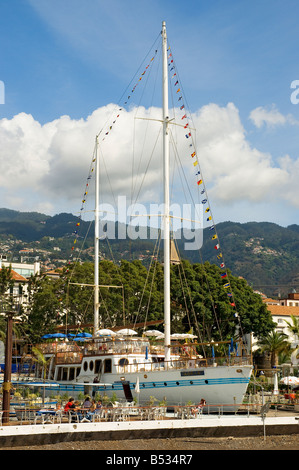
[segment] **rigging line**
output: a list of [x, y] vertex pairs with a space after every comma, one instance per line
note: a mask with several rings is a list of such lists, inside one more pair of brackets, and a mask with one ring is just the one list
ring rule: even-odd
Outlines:
[[217, 326], [220, 335], [220, 339], [223, 340], [222, 337], [222, 333], [220, 327], [218, 318], [213, 297], [211, 290], [210, 285], [208, 281], [208, 277], [206, 269], [204, 265], [204, 261], [203, 260], [201, 251], [199, 249], [199, 254], [200, 256], [204, 274], [205, 280], [209, 295], [212, 307], [212, 311], [213, 311]]
[[[204, 265], [201, 252], [202, 251], [198, 250], [201, 261], [204, 271], [206, 279], [206, 281], [212, 304], [212, 306], [216, 320], [217, 325], [220, 333], [221, 335], [221, 331], [220, 329], [217, 315], [215, 309], [213, 299], [210, 288], [207, 278], [207, 275]], [[186, 176], [184, 170], [183, 171], [183, 166], [180, 159], [178, 152], [175, 154], [180, 164], [182, 171], [186, 181]], [[194, 204], [194, 202], [193, 197], [189, 189], [189, 193], [191, 198]], [[196, 319], [196, 315], [194, 311], [194, 315]], [[190, 297], [191, 299], [191, 295], [190, 293]]]
[[142, 181], [141, 181], [139, 189], [137, 194], [135, 198], [135, 202], [134, 200], [133, 205], [134, 206], [138, 198], [143, 184], [149, 168], [149, 166], [153, 157], [154, 152], [159, 138], [162, 131], [160, 127], [160, 130], [158, 134], [155, 142], [146, 168], [143, 175]]
[[154, 270], [152, 274], [152, 278], [150, 288], [149, 296], [147, 304], [146, 313], [144, 323], [143, 332], [145, 328], [150, 304], [151, 295], [153, 287], [155, 277], [155, 273], [157, 264], [157, 260], [160, 247], [161, 235], [161, 233], [159, 229], [159, 234], [156, 241], [153, 252], [153, 256], [150, 263], [149, 267], [147, 271], [147, 274], [143, 289], [142, 295], [140, 300], [139, 305], [138, 311], [135, 319], [134, 326], [135, 327], [139, 314], [140, 316], [140, 311], [142, 307], [142, 303], [145, 292], [146, 287], [148, 283], [149, 277], [151, 273], [151, 269], [153, 264], [154, 264]]
[[[119, 102], [120, 104], [123, 99], [123, 98], [127, 93], [135, 79], [135, 78], [139, 73], [141, 69], [142, 71], [143, 64], [147, 62], [146, 61], [147, 57], [150, 56], [152, 50], [154, 50], [157, 42], [160, 41], [160, 32], [159, 34], [152, 44], [137, 70], [129, 83], [123, 92], [118, 102]], [[116, 108], [119, 108], [119, 105], [115, 105], [113, 112], [111, 113], [109, 117], [106, 121], [101, 130], [97, 133], [97, 137], [99, 137], [102, 132], [111, 118], [111, 117], [114, 113]]]
[[[141, 164], [142, 158], [143, 160], [144, 150], [148, 133], [150, 123], [148, 119], [146, 126], [146, 131], [144, 135], [143, 143], [142, 148], [140, 152], [140, 156], [135, 178], [135, 183], [131, 193], [131, 204], [133, 201], [133, 195], [136, 189], [136, 187], [138, 180], [138, 176]], [[151, 97], [151, 101], [148, 109], [151, 109], [154, 99], [154, 98], [156, 87], [158, 77], [159, 63], [157, 67], [156, 76], [154, 81], [154, 85]], [[134, 127], [133, 150], [133, 156], [135, 156], [135, 120], [137, 119], [137, 115], [139, 111], [140, 107], [141, 97], [140, 100], [134, 116]], [[151, 74], [153, 69], [151, 68], [149, 73], [147, 77], [146, 83], [144, 87], [143, 92], [144, 93], [148, 83], [150, 75]], [[132, 184], [134, 179], [133, 171], [134, 169], [132, 163]], [[162, 56], [160, 55], [159, 55], [159, 59]]]
[[108, 307], [107, 307], [105, 299], [104, 299], [100, 288], [99, 291], [99, 295], [101, 299], [101, 307], [103, 306], [105, 311], [106, 311], [107, 316], [110, 322], [111, 326], [113, 326], [113, 322], [108, 310]]
[[80, 250], [78, 256], [74, 259], [74, 263], [71, 271], [70, 272], [70, 277], [68, 282], [70, 282], [74, 274], [76, 268], [81, 259], [80, 258], [81, 254], [83, 250], [83, 248], [86, 242], [88, 235], [92, 225], [92, 221], [90, 221], [89, 225], [87, 230]]
[[[195, 311], [192, 299], [191, 292], [189, 285], [187, 281], [185, 270], [182, 262], [180, 262], [179, 266], [179, 270], [180, 280], [181, 278], [181, 274], [180, 270], [182, 270], [184, 278], [185, 284], [185, 288], [187, 291], [191, 307], [192, 312], [194, 317], [194, 319], [198, 334], [200, 338], [201, 342], [203, 342], [203, 338], [201, 334], [200, 328], [199, 328], [197, 316]], [[185, 294], [184, 287], [182, 280], [181, 279], [181, 283], [184, 297], [185, 300], [186, 310], [188, 312], [188, 307], [187, 307]], [[177, 240], [175, 238], [176, 249], [178, 250]], [[187, 313], [189, 321], [189, 325], [190, 323], [189, 313], [188, 313]], [[204, 354], [206, 354], [204, 348], [203, 349]]]
[[105, 170], [105, 172], [106, 176], [111, 193], [115, 206], [116, 207], [117, 207], [116, 196], [114, 192], [113, 187], [111, 183], [111, 181], [108, 170], [107, 169], [105, 158], [102, 147], [100, 146], [99, 145], [99, 150], [101, 154], [101, 164], [102, 162]]
[[[171, 48], [169, 44], [169, 49], [172, 55], [174, 67], [175, 68], [175, 72], [177, 76], [177, 78], [180, 84], [181, 92], [182, 90], [182, 96], [184, 97], [183, 101], [186, 103], [187, 109], [189, 110], [189, 114], [191, 119], [192, 124], [194, 122], [192, 116], [191, 112], [190, 111], [190, 107], [188, 104], [187, 98], [183, 88], [182, 82], [180, 78], [177, 66], [175, 61], [173, 57], [173, 53]], [[195, 128], [195, 125], [192, 126]]]
[[[178, 80], [176, 83], [180, 82], [180, 90], [184, 99], [184, 103], [188, 101], [187, 100], [184, 92], [181, 88], [183, 88], [179, 77], [179, 75], [174, 59], [172, 59], [173, 67], [175, 70], [175, 75], [177, 76]], [[204, 189], [201, 193], [201, 194], [205, 193], [206, 195], [206, 201], [208, 201], [208, 197], [205, 185], [202, 179], [198, 181], [198, 187], [202, 182], [203, 184]], [[191, 146], [193, 146], [196, 150], [196, 143], [194, 140], [193, 133], [190, 134], [192, 143]], [[228, 297], [232, 297], [233, 302], [231, 302], [231, 305], [236, 307], [232, 291], [228, 294]], [[195, 154], [196, 158], [196, 162], [195, 166], [200, 164], [199, 163], [197, 156], [197, 152], [195, 150], [193, 157]], [[219, 242], [219, 238], [216, 230], [216, 226], [214, 225], [213, 226], [214, 231], [215, 229], [216, 235], [213, 239], [216, 238]], [[193, 120], [192, 115], [190, 111], [188, 111], [188, 116], [189, 114], [191, 118], [191, 122], [193, 122]], [[214, 221], [212, 214], [207, 220], [212, 220], [213, 225]], [[215, 248], [219, 249], [221, 245], [217, 244], [216, 244]], [[199, 170], [197, 174], [201, 174], [202, 176], [202, 172], [201, 169]], [[210, 208], [208, 206], [208, 208], [205, 212], [210, 212]], [[222, 252], [217, 258], [223, 257], [223, 256]], [[239, 325], [241, 329], [241, 324], [239, 319]], [[239, 317], [237, 312], [235, 316]], [[171, 51], [171, 55], [173, 58], [173, 55]], [[229, 283], [229, 287], [231, 287], [230, 282]], [[175, 107], [174, 109], [174, 114], [175, 112]], [[199, 191], [199, 186], [198, 188], [198, 193]], [[223, 263], [224, 265], [225, 267], [225, 263]], [[188, 104], [187, 107], [189, 108]], [[173, 93], [172, 96], [173, 98]], [[208, 204], [209, 206], [209, 201]]]
[[[178, 79], [176, 83], [180, 82], [180, 90], [182, 93], [182, 97], [184, 97], [183, 101], [184, 105], [183, 106], [190, 117], [193, 124], [194, 130], [196, 131], [191, 112], [188, 103], [186, 109], [185, 107], [185, 103], [187, 103], [187, 100], [184, 92], [183, 89], [179, 75], [174, 59], [172, 59], [173, 65], [173, 67], [175, 71], [175, 75], [177, 79]], [[176, 108], [174, 104], [173, 93], [173, 88], [174, 87], [170, 86], [173, 108], [174, 115], [176, 115]], [[194, 136], [192, 132], [191, 135], [191, 139], [192, 143], [189, 147], [194, 147], [196, 150], [196, 143], [194, 140]], [[171, 52], [171, 56], [173, 57], [172, 50]], [[199, 192], [199, 187], [198, 189], [198, 194]], [[171, 49], [170, 47], [169, 45], [169, 49]], [[199, 163], [198, 160], [197, 163]], [[188, 127], [188, 122], [187, 125]]]
[[[190, 184], [188, 184], [188, 182], [186, 174], [176, 145], [173, 138], [172, 133], [173, 132], [170, 132], [171, 142], [173, 144], [174, 154], [178, 164], [178, 168], [180, 168], [181, 172], [182, 173], [179, 172], [180, 181], [181, 181], [185, 199], [186, 203], [188, 201], [185, 191], [185, 188], [183, 184], [183, 179], [184, 179], [189, 195], [190, 199], [189, 200], [191, 200], [195, 209], [196, 209], [196, 203], [195, 203], [193, 195], [190, 190]], [[200, 219], [200, 214], [197, 214], [197, 217], [199, 221]], [[183, 174], [183, 178], [182, 180], [182, 176]]]

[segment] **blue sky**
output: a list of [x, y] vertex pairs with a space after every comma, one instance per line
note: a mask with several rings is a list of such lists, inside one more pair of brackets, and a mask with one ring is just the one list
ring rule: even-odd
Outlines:
[[[62, 210], [73, 211], [75, 204], [61, 192], [55, 193], [55, 181], [66, 165], [60, 168], [52, 162], [54, 157], [62, 159], [62, 154], [55, 153], [59, 141], [64, 146], [62, 131], [67, 122], [68, 129], [88, 120], [93, 113], [118, 100], [161, 30], [162, 19], [166, 21], [169, 41], [175, 55], [191, 112], [206, 116], [224, 116], [228, 121], [230, 140], [240, 142], [232, 151], [234, 157], [223, 171], [216, 176], [219, 184], [212, 184], [213, 175], [208, 163], [204, 163], [216, 208], [216, 220], [250, 221], [271, 221], [284, 225], [299, 223], [299, 195], [297, 181], [299, 174], [298, 136], [299, 104], [291, 103], [291, 83], [299, 78], [298, 52], [299, 34], [299, 2], [295, 0], [192, 0], [187, 3], [174, 0], [153, 0], [149, 1], [121, 0], [1, 0], [0, 5], [0, 80], [5, 84], [5, 102], [0, 105], [0, 160], [2, 164], [0, 187], [1, 206], [19, 210], [37, 210], [48, 213], [56, 213]], [[240, 152], [241, 168], [248, 169], [248, 191], [228, 189], [234, 180], [229, 178], [238, 166], [237, 152]], [[222, 125], [218, 121], [212, 141], [214, 147]], [[210, 145], [201, 148], [204, 158], [208, 158]], [[228, 153], [228, 139], [224, 135], [223, 154]], [[221, 158], [221, 147], [217, 146], [217, 158]], [[199, 123], [204, 130], [205, 124], [199, 118]], [[209, 131], [205, 134], [198, 133], [205, 139]], [[17, 173], [12, 165], [17, 165]]]

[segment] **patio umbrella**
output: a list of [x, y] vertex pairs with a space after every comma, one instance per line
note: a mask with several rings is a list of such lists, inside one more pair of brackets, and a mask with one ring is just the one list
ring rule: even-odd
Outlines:
[[115, 332], [109, 329], [99, 329], [101, 330], [97, 330], [95, 334], [97, 336], [115, 336], [116, 334]]
[[135, 331], [131, 329], [125, 328], [126, 329], [122, 329], [116, 332], [117, 335], [123, 335], [128, 336], [137, 335], [137, 331], [136, 333]]
[[79, 333], [75, 336], [78, 337], [91, 338], [92, 336], [92, 334], [84, 332], [80, 333]]
[[54, 333], [52, 334], [47, 334], [42, 337], [43, 339], [56, 338], [65, 338], [66, 336], [65, 334], [61, 333]]
[[144, 335], [149, 336], [158, 337], [156, 336], [161, 336], [163, 333], [157, 330], [148, 330], [144, 332]]
[[178, 333], [175, 333], [171, 335], [170, 338], [173, 339], [182, 339], [182, 334]]
[[294, 386], [299, 385], [299, 378], [297, 377], [291, 376], [287, 376], [289, 377], [284, 377], [280, 380], [280, 384], [281, 383], [285, 385], [287, 385]]

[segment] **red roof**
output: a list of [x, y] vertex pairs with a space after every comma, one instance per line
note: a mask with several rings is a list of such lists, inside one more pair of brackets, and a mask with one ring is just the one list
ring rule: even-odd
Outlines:
[[291, 306], [275, 305], [267, 304], [267, 308], [271, 313], [272, 315], [281, 316], [291, 316], [291, 315], [295, 316], [299, 316], [299, 307]]
[[[11, 270], [11, 276], [14, 281], [25, 282], [29, 281], [24, 277], [15, 271], [13, 270]], [[0, 270], [1, 272], [1, 268]]]

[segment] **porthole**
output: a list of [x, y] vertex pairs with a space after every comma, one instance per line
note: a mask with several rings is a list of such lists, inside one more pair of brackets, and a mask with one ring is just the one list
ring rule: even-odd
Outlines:
[[87, 371], [88, 367], [88, 362], [86, 361], [84, 361], [83, 367], [84, 371]]
[[154, 388], [156, 385], [154, 382], [153, 384]]
[[193, 385], [193, 381], [190, 381], [190, 384]]
[[176, 381], [176, 385], [179, 385], [181, 383], [177, 382]]
[[94, 367], [94, 361], [90, 361], [89, 365], [89, 369], [92, 371]]
[[205, 380], [205, 383], [208, 384], [208, 380]]
[[167, 382], [164, 382], [164, 386], [167, 386]]

